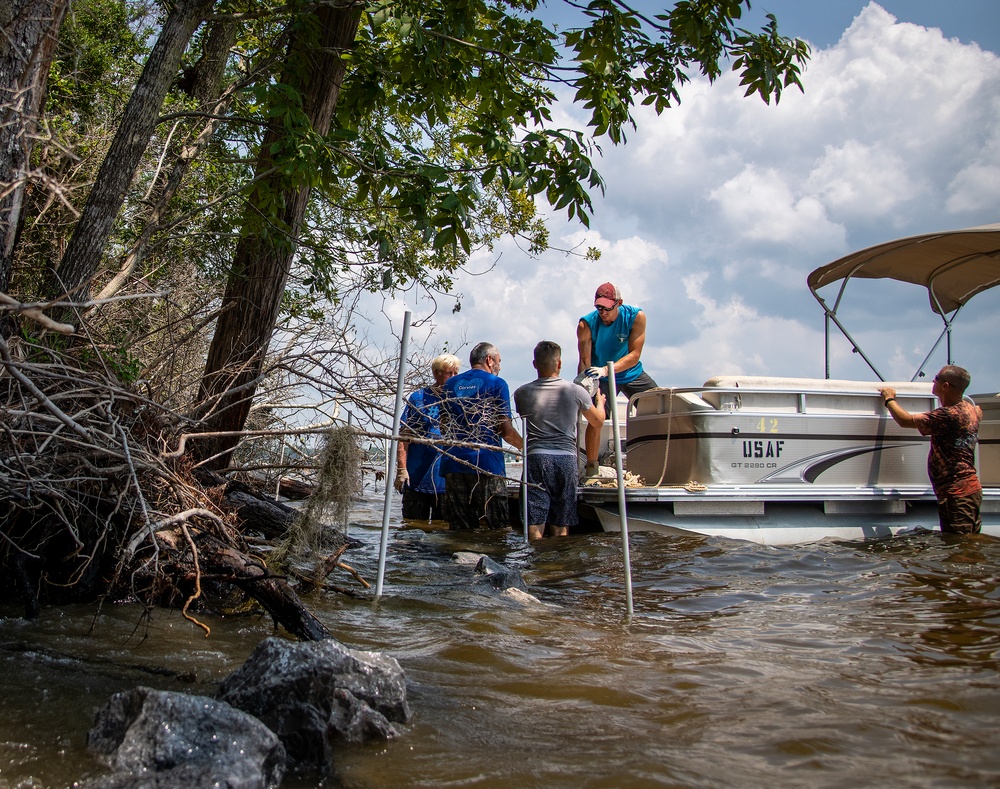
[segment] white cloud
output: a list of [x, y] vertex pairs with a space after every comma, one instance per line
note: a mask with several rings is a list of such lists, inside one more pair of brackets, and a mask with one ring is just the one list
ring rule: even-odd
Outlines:
[[869, 215], [887, 216], [900, 205], [929, 190], [926, 184], [915, 183], [907, 170], [905, 158], [899, 153], [887, 148], [880, 142], [869, 146], [856, 140], [848, 140], [841, 144], [826, 146], [823, 154], [809, 174], [806, 186], [828, 209], [832, 215], [847, 221], [861, 219]]
[[1000, 206], [1000, 166], [995, 164], [977, 163], [962, 169], [949, 185], [946, 208], [949, 213], [960, 215], [969, 212], [975, 212], [981, 205], [991, 205]]
[[793, 244], [800, 247], [806, 242], [815, 244], [818, 237], [825, 237], [826, 243], [842, 241], [842, 230], [827, 219], [824, 203], [813, 194], [805, 194], [792, 188], [784, 174], [773, 168], [762, 171], [751, 164], [733, 178], [708, 193], [708, 197], [717, 203], [722, 217], [728, 224], [734, 240], [766, 242], [770, 244]]
[[776, 316], [762, 315], [737, 297], [723, 303], [717, 302], [703, 289], [708, 273], [704, 272], [684, 277], [683, 284], [687, 297], [699, 307], [699, 313], [694, 320], [698, 330], [695, 336], [681, 345], [654, 349], [649, 355], [650, 366], [668, 371], [657, 380], [662, 385], [697, 385], [716, 375], [743, 374], [822, 377], [821, 359], [817, 364], [816, 354], [804, 343], [799, 347], [792, 347], [788, 342], [789, 337], [819, 341], [819, 334], [797, 321]]

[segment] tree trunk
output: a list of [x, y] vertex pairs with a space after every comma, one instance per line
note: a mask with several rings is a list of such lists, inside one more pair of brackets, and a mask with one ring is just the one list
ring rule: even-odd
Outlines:
[[[286, 137], [282, 118], [276, 118], [266, 131], [258, 157], [255, 176], [259, 179], [244, 211], [243, 227], [223, 302], [223, 310], [213, 337], [201, 385], [200, 400], [207, 415], [203, 425], [206, 432], [242, 430], [262, 371], [264, 357], [278, 319], [280, 306], [310, 192], [308, 185], [289, 186], [281, 173], [268, 173], [275, 167], [271, 146]], [[282, 82], [299, 91], [312, 129], [321, 136], [328, 133], [346, 69], [339, 54], [353, 45], [360, 17], [360, 6], [338, 7], [323, 6], [315, 12], [313, 21], [320, 32], [318, 41], [307, 44], [298, 36], [290, 44]], [[203, 458], [215, 457], [207, 466], [224, 468], [237, 441], [234, 437], [197, 443], [197, 453]], [[264, 232], [260, 218], [273, 216], [264, 206], [275, 195], [280, 195], [278, 212]]]
[[233, 100], [232, 94], [221, 97], [226, 61], [239, 31], [239, 25], [234, 20], [223, 20], [212, 24], [204, 41], [202, 55], [190, 73], [184, 86], [192, 97], [198, 99], [200, 106], [215, 116], [204, 124], [199, 134], [190, 143], [180, 146], [172, 168], [150, 212], [142, 232], [125, 258], [122, 268], [97, 294], [97, 300], [115, 296], [144, 260], [154, 235], [162, 228], [171, 202], [195, 160], [208, 145], [221, 122], [220, 118]]
[[157, 123], [159, 110], [173, 81], [177, 75], [182, 56], [192, 35], [213, 7], [214, 0], [178, 0], [167, 18], [124, 112], [124, 116], [92, 187], [82, 214], [57, 272], [53, 271], [46, 289], [52, 297], [68, 292], [76, 302], [89, 299], [89, 282], [97, 271], [121, 206]]
[[33, 139], [38, 129], [38, 119], [45, 97], [47, 78], [58, 40], [58, 34], [69, 0], [3, 0], [0, 4], [0, 88], [0, 292], [7, 292], [11, 283], [13, 255], [21, 221], [27, 174]]

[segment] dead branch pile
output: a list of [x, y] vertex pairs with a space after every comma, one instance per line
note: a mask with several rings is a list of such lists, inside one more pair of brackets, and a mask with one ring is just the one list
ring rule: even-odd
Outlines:
[[226, 505], [224, 484], [206, 488], [196, 482], [186, 457], [165, 457], [185, 420], [122, 383], [91, 347], [66, 341], [35, 343], [16, 336], [0, 340], [0, 591], [5, 599], [21, 598], [31, 613], [42, 602], [82, 601], [106, 597], [182, 607], [188, 617], [209, 599], [222, 599], [236, 590], [255, 598], [285, 627], [302, 638], [321, 638], [330, 635], [303, 607], [283, 579], [272, 576], [264, 562], [250, 553], [235, 508]]

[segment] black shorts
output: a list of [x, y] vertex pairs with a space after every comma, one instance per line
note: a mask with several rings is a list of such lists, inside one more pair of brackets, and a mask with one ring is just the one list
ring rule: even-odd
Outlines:
[[[618, 393], [625, 393], [629, 398], [635, 394], [652, 389], [657, 388], [657, 384], [647, 373], [643, 372], [635, 380], [623, 385], [618, 385], [616, 380], [616, 388]], [[610, 409], [611, 401], [609, 393], [609, 378], [600, 378], [600, 386], [605, 395], [605, 414], [606, 418], [611, 418], [611, 413]]]
[[418, 491], [408, 486], [403, 488], [402, 499], [402, 517], [407, 520], [432, 522], [430, 521], [447, 521], [444, 492], [437, 494]]

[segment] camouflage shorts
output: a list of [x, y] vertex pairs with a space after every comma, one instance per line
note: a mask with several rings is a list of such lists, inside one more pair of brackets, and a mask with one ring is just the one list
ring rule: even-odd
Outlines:
[[949, 497], [939, 500], [938, 505], [939, 518], [941, 531], [945, 533], [970, 534], [980, 533], [982, 524], [981, 515], [982, 492], [978, 491], [970, 495]]
[[458, 473], [445, 474], [446, 488], [445, 493], [446, 509], [449, 514], [450, 528], [454, 530], [493, 529], [505, 528], [509, 526], [508, 502], [506, 480], [499, 476]]

